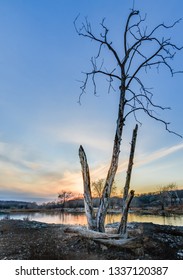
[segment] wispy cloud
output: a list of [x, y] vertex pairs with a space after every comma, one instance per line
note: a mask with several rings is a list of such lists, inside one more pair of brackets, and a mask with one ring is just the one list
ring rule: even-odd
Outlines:
[[[24, 149], [7, 143], [0, 142], [0, 191], [6, 191], [10, 194], [10, 191], [20, 193], [30, 193], [30, 195], [45, 197], [50, 196], [56, 198], [59, 191], [64, 190], [70, 190], [76, 193], [83, 193], [83, 185], [80, 165], [77, 165], [74, 170], [72, 165], [70, 169], [69, 167], [62, 164], [61, 160], [57, 159], [53, 162], [39, 161], [35, 159], [31, 161], [28, 157], [29, 152], [24, 151]], [[156, 151], [151, 154], [145, 154], [139, 157], [139, 158], [135, 163], [135, 167], [142, 167], [179, 151], [183, 150], [183, 143], [182, 143]], [[90, 171], [91, 175], [91, 181], [94, 181], [100, 178], [106, 178], [106, 177], [110, 163], [110, 158], [108, 162], [102, 162], [91, 167]], [[128, 158], [124, 161], [119, 163], [118, 174], [126, 171], [128, 163]]]
[[181, 150], [183, 150], [183, 143], [182, 143], [169, 147], [164, 148], [154, 152], [151, 154], [146, 154], [141, 156], [140, 160], [136, 162], [136, 166], [140, 166], [154, 161], [158, 160]]
[[58, 126], [54, 126], [42, 128], [44, 134], [45, 133], [46, 133], [46, 137], [48, 137], [52, 138], [52, 141], [65, 143], [69, 144], [73, 144], [82, 145], [86, 146], [86, 147], [95, 149], [107, 152], [111, 149], [111, 140], [109, 136], [106, 136], [105, 129], [105, 125], [103, 131], [101, 131], [98, 125], [93, 123], [88, 125], [86, 120], [85, 124], [81, 125], [80, 123], [72, 123], [67, 126], [60, 127]]
[[[19, 145], [10, 143], [2, 142], [0, 142], [0, 162], [7, 164], [13, 165], [18, 167], [26, 169], [35, 170], [41, 168], [42, 165], [41, 162], [40, 163], [36, 157], [34, 160], [31, 154], [31, 151], [29, 151], [23, 147]], [[31, 159], [28, 158], [31, 157]]]
[[[167, 157], [169, 155], [181, 150], [183, 150], [183, 143], [176, 145], [155, 151], [154, 153], [150, 154], [143, 155], [135, 164], [135, 167], [141, 167], [149, 163], [151, 163], [163, 158]], [[72, 170], [70, 171], [66, 171], [63, 176], [63, 177], [59, 182], [60, 186], [67, 189], [72, 189], [76, 191], [81, 192], [83, 191], [83, 188], [82, 175], [80, 170], [78, 170], [73, 173]], [[106, 177], [110, 163], [110, 159], [109, 162], [105, 162], [90, 169], [91, 179], [91, 181], [94, 181], [100, 178], [106, 178]], [[119, 164], [118, 173], [126, 172], [128, 163], [128, 159], [125, 160]]]

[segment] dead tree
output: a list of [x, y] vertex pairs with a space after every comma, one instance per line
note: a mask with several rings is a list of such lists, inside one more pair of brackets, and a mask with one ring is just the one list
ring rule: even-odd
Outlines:
[[[123, 127], [128, 116], [133, 114], [136, 121], [141, 123], [137, 115], [138, 111], [142, 111], [151, 118], [164, 124], [165, 128], [168, 132], [181, 136], [169, 129], [169, 123], [160, 118], [155, 114], [155, 110], [161, 110], [170, 109], [169, 107], [165, 107], [158, 105], [153, 102], [153, 91], [146, 87], [144, 82], [139, 74], [145, 71], [147, 72], [155, 67], [159, 70], [163, 66], [169, 70], [172, 76], [176, 73], [183, 73], [180, 71], [174, 71], [170, 63], [174, 57], [177, 51], [183, 49], [175, 44], [168, 38], [159, 38], [160, 31], [164, 33], [175, 26], [180, 20], [176, 21], [171, 25], [166, 25], [163, 23], [158, 25], [149, 32], [147, 27], [143, 28], [145, 18], [142, 18], [138, 10], [132, 10], [128, 16], [124, 30], [123, 37], [123, 45], [119, 54], [109, 38], [109, 31], [105, 24], [105, 19], [101, 24], [102, 31], [97, 36], [93, 31], [91, 25], [86, 18], [79, 29], [76, 23], [78, 18], [73, 22], [78, 35], [91, 40], [98, 44], [98, 52], [96, 56], [91, 58], [92, 70], [85, 73], [85, 78], [82, 83], [79, 101], [81, 100], [81, 96], [85, 93], [89, 79], [93, 82], [94, 90], [94, 94], [97, 94], [96, 76], [101, 75], [109, 80], [109, 91], [114, 89], [114, 80], [119, 87], [119, 103], [117, 121], [113, 147], [111, 161], [106, 178], [101, 200], [96, 217], [93, 218], [93, 208], [91, 202], [91, 192], [89, 178], [89, 170], [84, 149], [80, 147], [80, 159], [82, 163], [82, 172], [88, 172], [83, 176], [86, 195], [85, 204], [88, 203], [87, 210], [87, 215], [90, 221], [94, 218], [96, 231], [104, 232], [104, 225], [110, 197], [112, 185], [118, 168], [118, 164], [123, 131]], [[107, 70], [104, 60], [100, 60], [104, 48], [109, 51], [114, 60], [115, 67]], [[84, 156], [85, 160], [81, 160]], [[93, 221], [91, 226], [93, 228]]]

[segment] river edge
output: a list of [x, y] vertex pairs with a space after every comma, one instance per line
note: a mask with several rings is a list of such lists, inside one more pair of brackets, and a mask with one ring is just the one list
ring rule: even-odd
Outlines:
[[[52, 224], [52, 223], [59, 224], [64, 224], [81, 225], [85, 226], [87, 223], [85, 212], [83, 208], [79, 208], [75, 209], [71, 208], [61, 209], [62, 208], [56, 209], [17, 209], [12, 209], [5, 211], [0, 212], [0, 220], [6, 219], [15, 219], [35, 221], [40, 222]], [[183, 217], [182, 210], [180, 207], [176, 209], [174, 206], [174, 209], [166, 209], [166, 212], [159, 209], [150, 208], [148, 209], [130, 209], [129, 213], [128, 222], [132, 222], [151, 223], [163, 225], [182, 226], [183, 224]], [[109, 209], [106, 218], [106, 224], [119, 222], [121, 219], [121, 211], [118, 209]], [[94, 210], [97, 211], [97, 209]]]

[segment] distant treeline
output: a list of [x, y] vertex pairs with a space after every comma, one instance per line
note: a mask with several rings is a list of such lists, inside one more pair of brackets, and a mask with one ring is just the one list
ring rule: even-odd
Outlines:
[[10, 210], [17, 209], [33, 209], [38, 208], [38, 206], [35, 202], [31, 202], [17, 201], [0, 201], [0, 210], [7, 209], [12, 209]]
[[183, 190], [174, 190], [170, 191], [164, 191], [156, 193], [152, 193], [142, 194], [135, 197], [134, 198], [131, 205], [133, 207], [156, 207], [160, 206], [162, 209], [167, 206], [182, 205], [183, 205]]
[[[162, 209], [167, 206], [174, 206], [183, 205], [183, 190], [174, 190], [172, 191], [165, 192], [159, 193], [151, 193], [143, 194], [135, 196], [133, 200], [132, 199], [131, 207], [143, 208], [148, 207], [159, 207]], [[83, 208], [84, 206], [84, 202], [82, 198], [77, 198], [75, 199], [71, 199], [67, 201], [64, 202], [64, 204], [60, 202], [52, 202], [44, 203], [40, 205], [37, 205], [36, 203], [17, 201], [0, 201], [0, 210], [7, 209], [48, 209], [79, 208]], [[123, 203], [122, 197], [119, 197], [115, 196], [110, 198], [110, 208], [115, 209], [113, 208], [118, 208], [122, 207], [122, 203]], [[93, 198], [93, 203], [94, 207], [98, 207], [100, 200], [100, 198]]]
[[[162, 209], [167, 206], [182, 205], [183, 205], [183, 190], [176, 190], [174, 191], [169, 191], [167, 192], [165, 191], [161, 193], [154, 193], [142, 194], [134, 197], [131, 204], [131, 207], [137, 207], [141, 208], [146, 207], [159, 207]], [[39, 207], [50, 209], [59, 208], [59, 207], [64, 208], [82, 208], [84, 207], [84, 203], [83, 199], [79, 198], [81, 199], [73, 199], [66, 201], [63, 203], [59, 203], [51, 202], [43, 204]], [[115, 196], [110, 198], [110, 208], [121, 208], [123, 202], [122, 197]], [[94, 207], [98, 207], [99, 206], [100, 198], [93, 198], [93, 203]]]

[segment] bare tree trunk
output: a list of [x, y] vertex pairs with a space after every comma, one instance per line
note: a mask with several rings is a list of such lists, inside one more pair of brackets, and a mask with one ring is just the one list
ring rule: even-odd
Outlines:
[[125, 204], [123, 206], [123, 211], [121, 220], [120, 225], [118, 230], [118, 234], [122, 235], [125, 238], [127, 238], [127, 226], [128, 212], [130, 204], [134, 196], [134, 190], [131, 190], [125, 201]]
[[128, 215], [128, 211], [129, 207], [134, 195], [134, 191], [131, 191], [129, 195], [128, 195], [130, 187], [131, 174], [132, 172], [133, 162], [135, 150], [137, 134], [138, 129], [138, 125], [136, 125], [134, 130], [133, 131], [132, 138], [130, 155], [129, 160], [127, 172], [125, 185], [124, 188], [123, 199], [123, 203], [122, 216], [120, 224], [118, 231], [118, 233], [122, 234], [125, 238], [126, 233], [127, 221]]
[[130, 186], [131, 175], [132, 171], [134, 155], [135, 151], [136, 142], [138, 127], [137, 123], [133, 131], [132, 137], [131, 148], [129, 160], [127, 172], [125, 185], [124, 189], [123, 200], [127, 200], [125, 199], [127, 198]]
[[120, 88], [120, 98], [118, 116], [116, 130], [113, 148], [113, 150], [111, 162], [108, 172], [102, 196], [98, 210], [96, 220], [97, 225], [97, 229], [100, 233], [105, 231], [104, 223], [105, 225], [105, 219], [107, 212], [107, 211], [109, 204], [109, 200], [111, 192], [111, 190], [117, 170], [118, 166], [119, 157], [120, 149], [122, 134], [124, 123], [124, 117], [125, 95], [125, 85], [122, 84]]
[[92, 230], [96, 230], [96, 222], [93, 207], [91, 191], [90, 180], [89, 167], [87, 161], [86, 155], [82, 146], [80, 146], [79, 151], [80, 163], [81, 163], [83, 179], [84, 189], [84, 201], [86, 217], [87, 217], [88, 229]]

